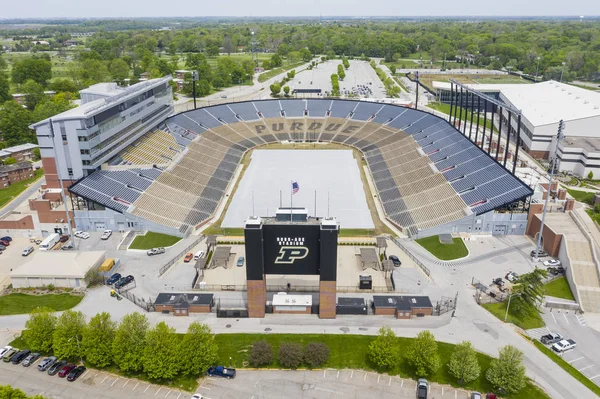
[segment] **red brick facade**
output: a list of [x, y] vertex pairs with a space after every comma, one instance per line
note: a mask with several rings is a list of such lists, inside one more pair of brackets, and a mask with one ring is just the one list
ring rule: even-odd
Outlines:
[[263, 277], [263, 280], [247, 280], [247, 289], [248, 311], [250, 318], [265, 318], [266, 294], [266, 283]]
[[31, 163], [27, 162], [22, 162], [16, 164], [4, 166], [0, 167], [0, 189], [3, 189], [17, 182], [26, 180], [30, 179], [34, 176], [33, 171], [33, 167]]
[[325, 319], [332, 319], [336, 318], [336, 281], [320, 281], [319, 303], [319, 317]]

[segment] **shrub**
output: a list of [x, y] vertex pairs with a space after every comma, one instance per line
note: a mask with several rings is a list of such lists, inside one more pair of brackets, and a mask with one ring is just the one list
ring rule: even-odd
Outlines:
[[89, 288], [93, 287], [97, 285], [102, 285], [103, 283], [103, 278], [98, 268], [92, 268], [87, 271], [84, 277], [84, 280]]
[[282, 343], [279, 348], [279, 362], [281, 366], [288, 368], [295, 368], [299, 367], [302, 363], [303, 357], [302, 345], [295, 343]]
[[330, 350], [326, 344], [313, 342], [307, 345], [304, 351], [304, 362], [313, 368], [322, 366], [326, 363], [329, 357]]
[[50, 284], [46, 286], [46, 289], [51, 292], [55, 290], [56, 288], [54, 284]]
[[264, 340], [254, 342], [251, 352], [249, 361], [251, 365], [255, 367], [264, 366], [271, 364], [273, 360], [273, 353], [271, 345]]

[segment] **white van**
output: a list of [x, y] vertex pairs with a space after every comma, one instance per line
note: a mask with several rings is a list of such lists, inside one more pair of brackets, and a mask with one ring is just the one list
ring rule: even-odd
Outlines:
[[39, 249], [44, 251], [49, 250], [50, 250], [58, 243], [60, 239], [60, 235], [55, 233], [53, 233], [44, 239], [40, 244], [40, 245]]
[[204, 256], [204, 252], [201, 250], [197, 252], [194, 256], [194, 260], [196, 261], [202, 257]]

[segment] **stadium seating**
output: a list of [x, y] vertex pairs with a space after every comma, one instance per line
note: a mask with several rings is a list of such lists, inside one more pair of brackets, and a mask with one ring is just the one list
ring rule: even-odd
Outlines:
[[231, 182], [245, 152], [260, 145], [285, 141], [315, 141], [339, 143], [352, 146], [362, 151], [386, 217], [411, 235], [421, 230], [458, 220], [472, 213], [484, 213], [528, 196], [531, 190], [444, 120], [427, 113], [386, 104], [356, 101], [321, 99], [289, 99], [222, 104], [190, 111], [170, 117], [154, 130], [120, 153], [111, 164], [160, 165], [161, 168], [97, 171], [70, 188], [72, 192], [121, 212], [126, 212], [185, 232], [191, 227], [204, 223], [213, 215]]

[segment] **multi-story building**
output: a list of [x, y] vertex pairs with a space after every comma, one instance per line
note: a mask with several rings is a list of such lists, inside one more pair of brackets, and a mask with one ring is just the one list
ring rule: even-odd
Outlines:
[[35, 144], [28, 143], [19, 145], [2, 149], [0, 151], [0, 162], [8, 158], [14, 158], [17, 162], [28, 161], [33, 160], [34, 156], [32, 150], [39, 146]]
[[173, 103], [172, 90], [169, 85], [170, 77], [150, 80], [123, 88], [114, 83], [100, 83], [80, 91], [82, 105], [34, 124], [30, 127], [36, 130], [43, 166], [45, 171], [47, 188], [59, 188], [59, 178], [67, 186], [96, 170], [122, 150], [158, 124], [173, 112]]
[[0, 189], [6, 188], [12, 184], [16, 182], [25, 180], [29, 179], [33, 177], [33, 165], [29, 162], [21, 162], [14, 164], [10, 165], [0, 166]]

